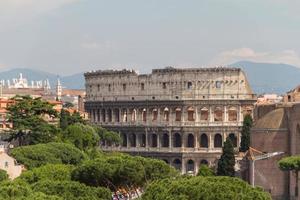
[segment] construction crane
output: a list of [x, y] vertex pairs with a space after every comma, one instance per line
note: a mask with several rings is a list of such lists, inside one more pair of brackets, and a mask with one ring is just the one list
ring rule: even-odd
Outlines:
[[247, 156], [247, 157], [250, 162], [250, 169], [251, 177], [250, 182], [253, 188], [255, 185], [255, 161], [263, 160], [279, 155], [283, 154], [285, 152], [280, 152], [264, 153], [251, 147], [248, 148], [250, 149], [246, 152], [245, 156]]

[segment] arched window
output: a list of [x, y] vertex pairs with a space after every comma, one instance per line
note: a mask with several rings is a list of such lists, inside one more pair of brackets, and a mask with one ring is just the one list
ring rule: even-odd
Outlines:
[[221, 148], [222, 146], [222, 138], [221, 134], [216, 134], [214, 137], [214, 147], [217, 148]]
[[164, 112], [163, 117], [164, 115], [164, 121], [169, 121], [169, 109], [168, 108], [164, 108]]
[[175, 111], [175, 121], [181, 121], [181, 115], [182, 111], [181, 113], [181, 108], [176, 108]]
[[223, 112], [222, 108], [218, 107], [216, 107], [214, 111], [214, 121], [219, 122], [223, 121]]
[[137, 113], [136, 109], [133, 109], [131, 115], [131, 121], [134, 122], [136, 121], [137, 117]]
[[181, 147], [182, 146], [181, 135], [179, 133], [175, 133], [173, 139], [174, 137], [173, 147]]
[[237, 121], [237, 109], [234, 107], [230, 107], [228, 111], [228, 121]]
[[206, 134], [204, 132], [202, 135], [201, 133], [200, 142], [200, 147], [204, 148], [208, 148], [208, 138]]
[[119, 116], [120, 112], [119, 114], [119, 109], [115, 108], [117, 109], [114, 109], [114, 114], [115, 122], [119, 122], [120, 120], [120, 114]]
[[175, 159], [173, 162], [173, 167], [178, 170], [181, 170], [181, 160], [179, 159]]
[[127, 147], [127, 135], [124, 133], [120, 134], [122, 135], [121, 139], [122, 137], [122, 145], [123, 147]]
[[142, 110], [142, 121], [145, 122], [147, 121], [147, 112], [145, 108]]
[[187, 166], [186, 167], [187, 173], [194, 173], [194, 161], [192, 160], [188, 160], [187, 162]]
[[105, 109], [103, 109], [101, 110], [102, 116], [102, 122], [106, 122], [106, 113]]
[[152, 121], [156, 121], [158, 116], [158, 110], [156, 108], [152, 110]]
[[169, 135], [166, 133], [164, 133], [162, 137], [162, 147], [169, 147]]
[[204, 159], [202, 161], [201, 159], [200, 165], [208, 165], [208, 161]]
[[203, 107], [200, 111], [200, 120], [203, 121], [208, 121], [209, 114], [209, 110], [208, 109], [204, 107], [204, 109]]
[[192, 148], [194, 147], [194, 135], [193, 134], [189, 134], [187, 140], [187, 147]]
[[237, 138], [234, 133], [230, 133], [228, 137], [231, 141], [234, 147], [237, 147]]
[[146, 145], [146, 138], [145, 134], [140, 134], [140, 143], [139, 141], [140, 147], [145, 147]]
[[195, 111], [193, 107], [189, 107], [187, 111], [188, 115], [188, 121], [195, 121]]
[[150, 140], [150, 146], [153, 147], [157, 147], [157, 135], [155, 134], [151, 134], [150, 137], [151, 137]]
[[130, 147], [136, 147], [136, 136], [133, 132], [132, 135], [131, 133], [129, 139], [130, 143]]
[[108, 113], [108, 122], [112, 122], [112, 110], [110, 109], [108, 109], [107, 113], [108, 111], [107, 115]]

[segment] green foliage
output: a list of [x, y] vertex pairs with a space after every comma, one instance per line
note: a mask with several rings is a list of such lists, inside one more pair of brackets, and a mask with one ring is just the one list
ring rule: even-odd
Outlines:
[[47, 164], [70, 164], [75, 165], [80, 163], [86, 158], [85, 154], [71, 144], [59, 143], [48, 143], [46, 144], [40, 144], [21, 147], [15, 148], [11, 151], [11, 155], [20, 163], [24, 164], [28, 169], [30, 169], [41, 166]]
[[237, 178], [225, 177], [205, 177], [198, 176], [194, 177], [190, 177], [165, 179], [153, 182], [147, 188], [141, 199], [144, 200], [171, 200], [175, 199], [182, 200], [197, 200], [201, 199], [210, 200], [271, 200], [270, 194], [265, 192], [258, 188], [253, 188], [245, 182]]
[[0, 170], [0, 182], [8, 179], [8, 175], [6, 171], [1, 169]]
[[83, 164], [75, 169], [72, 174], [72, 179], [86, 184], [92, 186], [102, 186], [110, 188], [113, 190], [120, 188], [136, 186], [142, 186], [148, 181], [155, 180], [161, 178], [169, 177], [177, 175], [177, 171], [162, 161], [157, 160], [138, 157], [134, 157], [126, 155], [120, 154], [115, 155], [110, 155], [88, 161]]
[[119, 134], [115, 132], [111, 131], [108, 130], [101, 127], [94, 127], [96, 130], [99, 136], [101, 141], [105, 142], [110, 145], [115, 144], [121, 144], [122, 140]]
[[250, 132], [253, 122], [251, 115], [246, 115], [244, 118], [243, 125], [241, 133], [241, 141], [240, 150], [241, 152], [245, 152], [249, 149], [250, 143]]
[[84, 124], [85, 122], [83, 118], [82, 118], [78, 112], [74, 112], [71, 116], [70, 112], [64, 109], [62, 109], [60, 113], [60, 128], [63, 130], [65, 130], [68, 126], [76, 123], [80, 123]]
[[209, 176], [214, 176], [215, 174], [213, 170], [213, 169], [210, 168], [206, 165], [200, 165], [200, 166], [197, 176], [206, 176], [204, 177]]
[[76, 124], [68, 126], [64, 132], [63, 130], [62, 139], [65, 143], [66, 142], [74, 144], [76, 147], [82, 150], [84, 149], [88, 149], [93, 147], [96, 146], [99, 141], [99, 137], [96, 132], [94, 128], [91, 126], [78, 123], [76, 123]]
[[58, 132], [54, 125], [48, 124], [44, 118], [47, 116], [53, 118], [57, 117], [57, 112], [53, 109], [53, 105], [39, 98], [34, 99], [29, 96], [18, 96], [18, 95], [11, 99], [16, 103], [11, 105], [7, 108], [8, 112], [8, 120], [13, 123], [13, 128], [10, 133], [9, 141], [16, 140], [18, 141], [20, 146], [27, 144], [48, 143], [46, 142], [54, 141]]
[[33, 169], [22, 173], [20, 177], [17, 178], [25, 181], [30, 184], [35, 183], [39, 181], [45, 180], [58, 181], [70, 181], [71, 179], [71, 173], [74, 168], [75, 167], [71, 165], [55, 164], [48, 164], [37, 168], [33, 168]]
[[33, 190], [37, 192], [41, 192], [48, 195], [56, 195], [68, 200], [110, 200], [111, 198], [111, 193], [108, 189], [100, 187], [90, 187], [75, 181], [58, 181], [47, 180], [43, 181], [39, 181], [33, 185]]
[[234, 150], [232, 143], [230, 139], [228, 139], [224, 142], [223, 151], [221, 157], [218, 162], [217, 175], [222, 176], [231, 176], [233, 177], [235, 173], [234, 167], [235, 163]]
[[300, 156], [291, 156], [289, 157], [282, 158], [279, 162], [278, 161], [279, 167], [282, 171], [283, 170], [290, 171], [288, 170], [299, 171], [300, 169]]

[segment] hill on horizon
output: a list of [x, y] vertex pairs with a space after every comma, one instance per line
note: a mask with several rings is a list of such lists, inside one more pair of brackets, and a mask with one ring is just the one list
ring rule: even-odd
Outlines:
[[[228, 65], [234, 67], [239, 67], [245, 72], [251, 87], [256, 94], [271, 93], [284, 94], [288, 91], [294, 88], [300, 84], [300, 68], [291, 65], [283, 64], [263, 63], [259, 63], [247, 61], [241, 61]], [[22, 73], [25, 78], [29, 81], [29, 85], [31, 80], [43, 80], [48, 79], [50, 83], [52, 88], [55, 88], [56, 83], [57, 79], [57, 75], [39, 70], [24, 68], [16, 68], [6, 71], [0, 72], [0, 80], [10, 80], [19, 76], [19, 73]], [[85, 82], [84, 78], [83, 73], [77, 73], [77, 74], [66, 76], [61, 76], [59, 77], [63, 86], [64, 87], [70, 89], [84, 89]]]

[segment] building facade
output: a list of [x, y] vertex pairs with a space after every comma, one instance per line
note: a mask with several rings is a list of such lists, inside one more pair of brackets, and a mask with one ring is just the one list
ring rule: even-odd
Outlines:
[[123, 141], [119, 147], [106, 144], [101, 147], [105, 150], [116, 150], [136, 155], [159, 158], [185, 173], [197, 173], [200, 164], [214, 165], [221, 154], [223, 142], [228, 138], [232, 139], [234, 145], [238, 150], [240, 142], [240, 133], [244, 115], [252, 113], [256, 98], [251, 89], [244, 73], [239, 68], [204, 68], [178, 69], [169, 67], [162, 69], [154, 69], [151, 74], [138, 74], [134, 71], [128, 70], [110, 70], [89, 72], [85, 73], [86, 87], [86, 95], [85, 108], [89, 115], [91, 122], [98, 125], [120, 133]]

